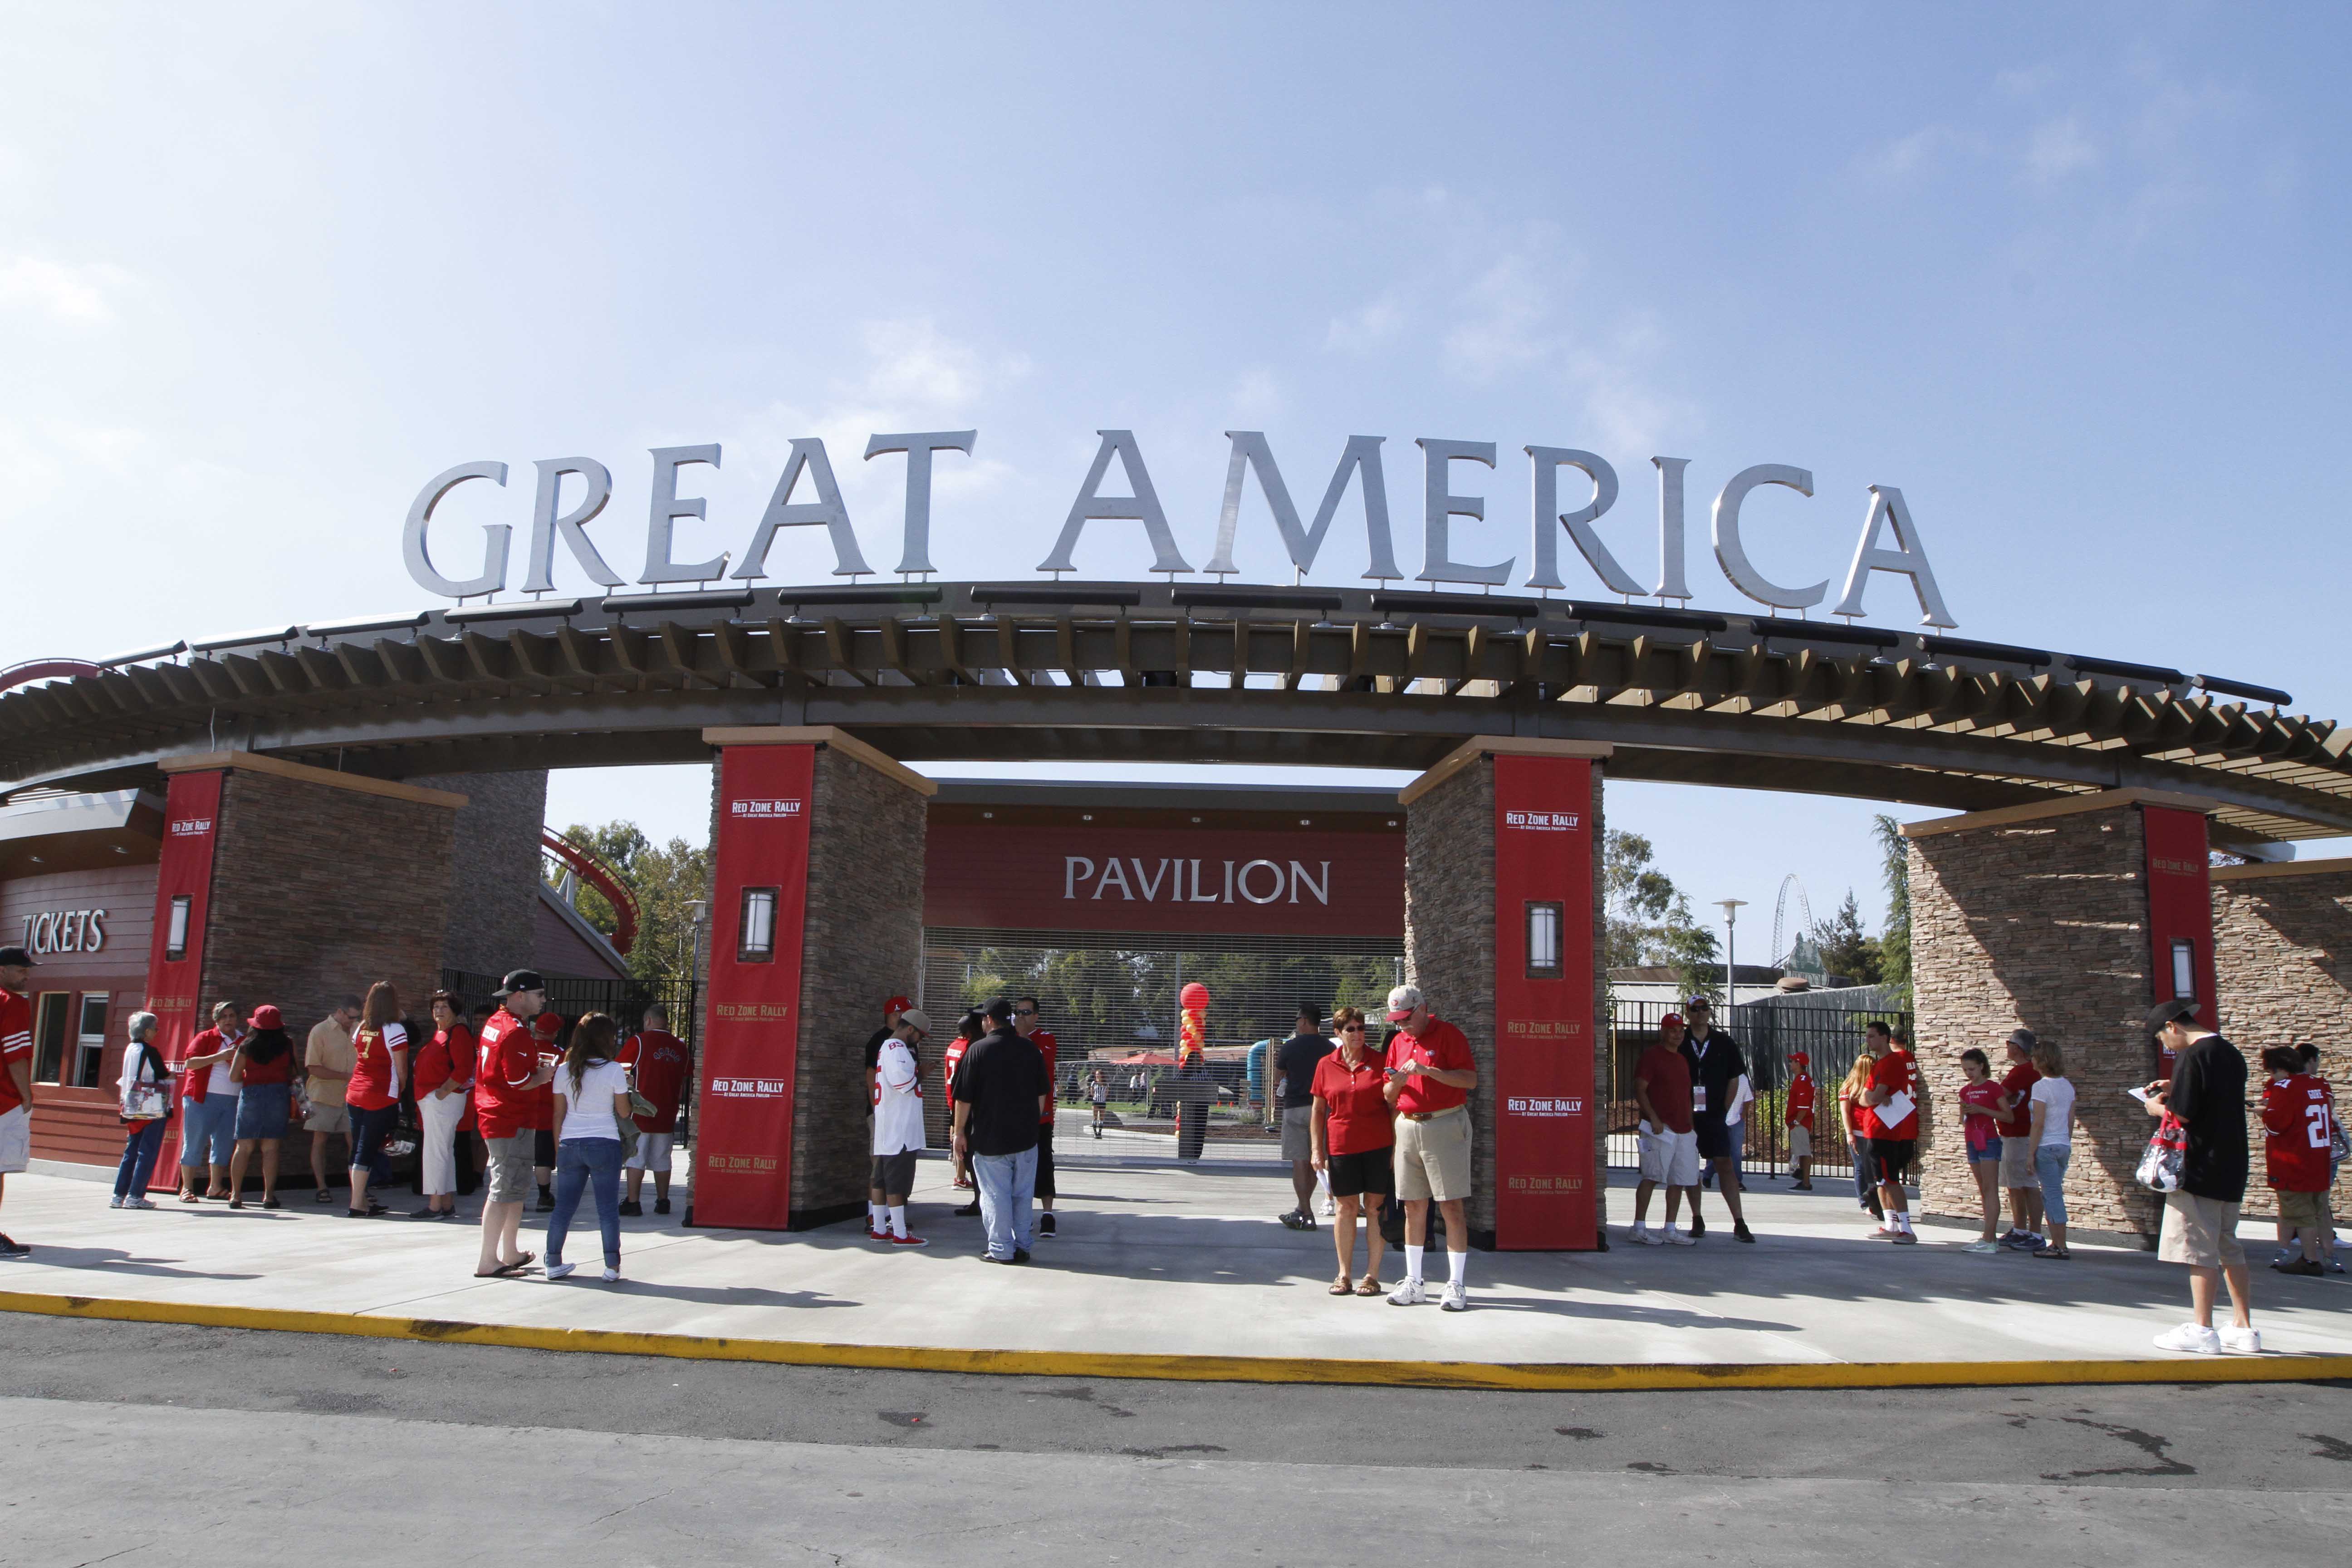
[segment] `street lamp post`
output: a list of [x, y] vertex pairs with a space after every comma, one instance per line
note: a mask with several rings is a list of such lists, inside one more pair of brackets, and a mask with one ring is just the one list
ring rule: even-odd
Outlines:
[[1725, 910], [1727, 932], [1726, 985], [1726, 1005], [1727, 1018], [1736, 1005], [1736, 911], [1748, 901], [1737, 899], [1725, 899], [1715, 902]]

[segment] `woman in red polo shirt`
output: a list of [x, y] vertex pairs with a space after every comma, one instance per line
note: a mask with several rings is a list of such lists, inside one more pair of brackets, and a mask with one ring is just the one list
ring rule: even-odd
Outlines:
[[353, 1037], [354, 1065], [345, 1093], [351, 1118], [350, 1215], [367, 1218], [389, 1212], [368, 1196], [369, 1179], [383, 1174], [383, 1145], [398, 1123], [398, 1104], [406, 1076], [410, 1049], [395, 990], [389, 982], [377, 982], [366, 993], [362, 1017]]
[[[1318, 1062], [1312, 1081], [1311, 1149], [1314, 1169], [1327, 1174], [1337, 1211], [1332, 1233], [1339, 1268], [1329, 1294], [1380, 1295], [1379, 1275], [1386, 1246], [1379, 1224], [1385, 1202], [1393, 1195], [1393, 1113], [1385, 1095], [1384, 1057], [1368, 1040], [1364, 1015], [1354, 1007], [1340, 1007], [1333, 1016], [1339, 1047]], [[1369, 1217], [1369, 1266], [1359, 1284], [1350, 1278], [1360, 1206]]]
[[447, 991], [436, 991], [430, 1004], [436, 1032], [416, 1054], [414, 1091], [421, 1125], [421, 1185], [426, 1206], [415, 1216], [428, 1219], [456, 1218], [457, 1175], [456, 1142], [467, 1108], [476, 1064], [476, 1041]]

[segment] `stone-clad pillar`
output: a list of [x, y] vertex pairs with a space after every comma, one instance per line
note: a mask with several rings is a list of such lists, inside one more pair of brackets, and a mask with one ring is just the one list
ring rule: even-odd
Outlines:
[[[2343, 1047], [2343, 1019], [2352, 1012], [2352, 859], [2337, 858], [2300, 863], [2258, 864], [2217, 868], [2211, 871], [2213, 923], [2219, 970], [2220, 1029], [2248, 1056], [2250, 1131], [2256, 1162], [2244, 1212], [2267, 1217], [2276, 1215], [2275, 1193], [2263, 1182], [2263, 1132], [2258, 1120], [2261, 1051], [2271, 1047], [2316, 1042], [2324, 1054], [2319, 1072], [2336, 1085], [2339, 1110], [2352, 1114], [2352, 1062]], [[2331, 1207], [2339, 1217], [2352, 1213], [2352, 1163], [2338, 1173]]]
[[888, 995], [914, 992], [919, 970], [925, 801], [937, 786], [866, 745], [830, 727], [707, 730], [720, 752], [711, 910], [708, 1021], [701, 1057], [693, 1223], [701, 1226], [795, 1229], [833, 1223], [864, 1212], [869, 1150], [862, 1046]]
[[1908, 825], [1916, 1050], [1925, 1088], [1920, 1174], [1924, 1212], [1974, 1220], [1980, 1210], [1958, 1115], [1961, 1050], [1982, 1047], [2000, 1075], [2004, 1037], [2021, 1026], [2063, 1050], [2080, 1118], [2065, 1190], [2071, 1225], [2155, 1236], [2161, 1205], [2133, 1176], [2153, 1124], [2126, 1091], [2159, 1070], [2143, 1020], [2153, 1001], [2176, 994], [2170, 943], [2187, 943], [2180, 961], [2180, 992], [2210, 1002], [2213, 965], [2202, 800], [2126, 789]]
[[[1601, 763], [1607, 745], [1491, 736], [1468, 742], [1400, 794], [1407, 811], [1406, 960], [1410, 978], [1427, 994], [1433, 1012], [1465, 1031], [1480, 1075], [1469, 1103], [1473, 1122], [1473, 1189], [1466, 1211], [1474, 1247], [1511, 1248], [1604, 1247], [1606, 1156], [1599, 1099], [1608, 1072], [1601, 910]], [[1560, 962], [1530, 961], [1531, 929], [1557, 918]]]
[[[150, 1005], [163, 1021], [167, 1055], [174, 1058], [193, 1033], [206, 1026], [213, 1004], [230, 999], [247, 1012], [265, 1003], [279, 1006], [299, 1052], [310, 1028], [345, 994], [362, 994], [377, 980], [392, 982], [408, 1016], [422, 1022], [439, 978], [452, 874], [455, 818], [466, 795], [235, 752], [167, 758], [160, 765], [173, 782], [149, 978]], [[308, 1172], [310, 1134], [296, 1127], [280, 1145], [281, 1170]], [[155, 1182], [176, 1182], [177, 1116]], [[189, 900], [174, 948], [173, 900]]]

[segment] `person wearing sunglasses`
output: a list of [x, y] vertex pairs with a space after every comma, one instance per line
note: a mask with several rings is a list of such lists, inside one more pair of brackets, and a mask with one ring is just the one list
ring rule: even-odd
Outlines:
[[[1311, 1082], [1311, 1165], [1328, 1176], [1336, 1207], [1333, 1238], [1339, 1268], [1328, 1293], [1376, 1297], [1386, 1242], [1381, 1228], [1383, 1209], [1393, 1194], [1393, 1113], [1386, 1095], [1385, 1060], [1368, 1037], [1365, 1016], [1355, 1007], [1340, 1007], [1333, 1016], [1339, 1047], [1315, 1063]], [[1369, 1221], [1368, 1266], [1360, 1281], [1351, 1279], [1357, 1216], [1360, 1208]]]

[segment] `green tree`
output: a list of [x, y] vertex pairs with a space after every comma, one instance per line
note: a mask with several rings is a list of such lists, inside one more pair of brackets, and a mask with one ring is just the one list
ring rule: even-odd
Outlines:
[[1720, 995], [1721, 955], [1714, 931], [1694, 920], [1687, 898], [1654, 862], [1654, 847], [1645, 837], [1622, 829], [1609, 829], [1603, 846], [1604, 953], [1608, 968], [1669, 964], [1676, 971], [1678, 985], [1691, 994]]
[[1910, 1005], [1912, 986], [1911, 913], [1908, 889], [1908, 841], [1902, 836], [1898, 823], [1891, 816], [1880, 815], [1873, 818], [1873, 831], [1881, 850], [1884, 879], [1888, 897], [1888, 908], [1881, 936], [1879, 982], [1895, 992], [1905, 1008]]
[[1820, 951], [1824, 968], [1833, 976], [1843, 976], [1861, 984], [1877, 984], [1882, 974], [1881, 942], [1868, 934], [1863, 924], [1857, 900], [1850, 888], [1839, 907], [1828, 920], [1816, 921], [1810, 932]]
[[[708, 899], [711, 869], [711, 849], [675, 837], [666, 845], [654, 845], [633, 822], [616, 820], [594, 828], [577, 824], [564, 829], [562, 836], [593, 853], [610, 866], [635, 897], [640, 910], [636, 940], [626, 960], [633, 978], [653, 985], [685, 979], [694, 968], [692, 904]], [[579, 889], [576, 909], [608, 937], [617, 930], [617, 913], [603, 896], [583, 882]]]

